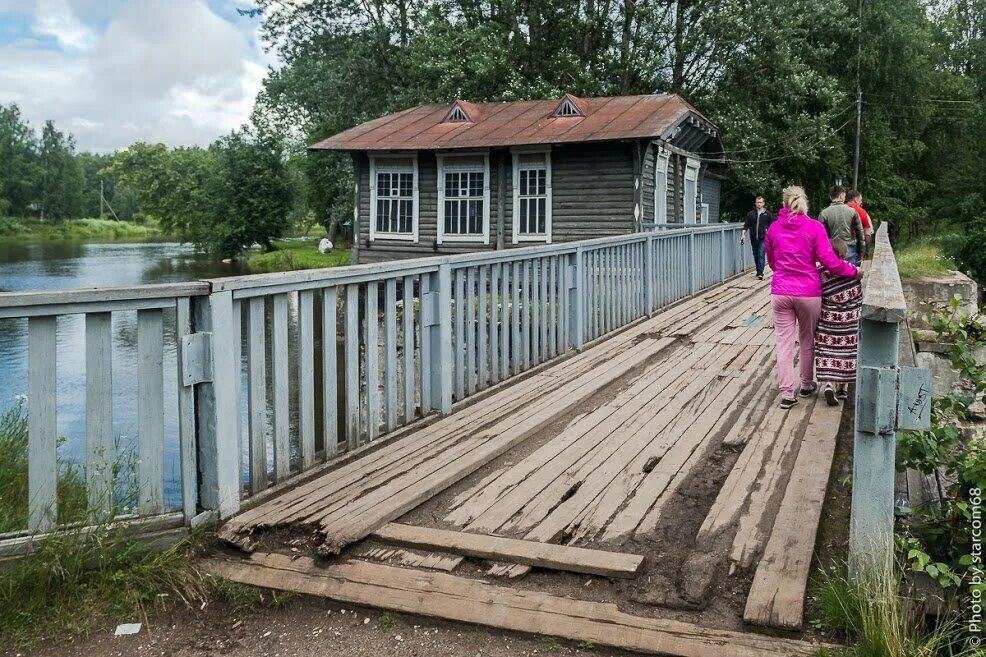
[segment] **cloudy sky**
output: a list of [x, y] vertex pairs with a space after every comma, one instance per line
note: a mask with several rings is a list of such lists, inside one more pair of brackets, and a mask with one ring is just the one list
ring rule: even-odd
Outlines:
[[257, 34], [259, 19], [239, 16], [235, 9], [253, 7], [252, 0], [0, 0], [0, 104], [15, 102], [37, 130], [47, 118], [55, 121], [57, 126], [74, 134], [81, 150], [110, 151], [140, 140], [179, 145], [205, 144], [246, 121], [268, 66], [277, 64], [263, 52]]

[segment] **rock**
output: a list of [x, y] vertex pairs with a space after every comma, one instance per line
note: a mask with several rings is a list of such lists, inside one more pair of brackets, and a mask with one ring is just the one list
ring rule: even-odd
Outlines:
[[957, 313], [964, 316], [972, 316], [978, 312], [978, 292], [976, 282], [958, 271], [947, 275], [906, 280], [902, 281], [903, 292], [910, 312], [912, 330], [917, 329], [930, 329], [929, 325], [922, 320], [924, 315], [930, 316], [936, 308], [947, 308], [956, 293], [963, 298]]
[[333, 249], [333, 243], [327, 238], [322, 238], [318, 245], [318, 249], [319, 253], [323, 254], [327, 253]]
[[967, 409], [967, 416], [971, 419], [982, 421], [986, 420], [986, 404], [981, 399], [971, 403]]

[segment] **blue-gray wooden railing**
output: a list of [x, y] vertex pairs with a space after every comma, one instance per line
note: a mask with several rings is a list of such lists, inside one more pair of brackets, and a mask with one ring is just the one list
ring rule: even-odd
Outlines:
[[855, 404], [853, 478], [849, 546], [850, 567], [854, 573], [881, 576], [891, 572], [893, 560], [895, 457], [897, 430], [929, 429], [931, 406], [931, 376], [929, 370], [901, 366], [898, 352], [901, 323], [907, 321], [907, 309], [897, 265], [889, 240], [887, 224], [883, 224], [877, 232], [873, 260], [866, 274], [864, 300], [861, 315]]
[[[645, 232], [562, 244], [307, 271], [223, 278], [184, 284], [73, 291], [0, 294], [0, 319], [29, 317], [29, 521], [21, 536], [53, 529], [58, 518], [54, 339], [60, 317], [83, 314], [86, 322], [86, 462], [91, 520], [106, 518], [114, 510], [107, 475], [113, 461], [110, 327], [113, 313], [137, 310], [139, 504], [128, 513], [186, 525], [213, 511], [225, 518], [239, 509], [243, 500], [431, 413], [450, 414], [455, 403], [750, 268], [752, 258], [739, 242], [740, 225], [718, 224], [675, 230]], [[178, 387], [177, 422], [180, 445], [181, 507], [166, 509], [162, 493], [163, 407], [163, 322], [174, 321]]]

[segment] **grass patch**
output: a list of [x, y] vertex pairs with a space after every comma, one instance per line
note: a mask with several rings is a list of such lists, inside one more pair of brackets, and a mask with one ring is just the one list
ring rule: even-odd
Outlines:
[[906, 279], [933, 276], [945, 275], [958, 269], [954, 260], [944, 254], [941, 246], [936, 243], [923, 241], [908, 245], [895, 254], [901, 278]]
[[0, 218], [0, 241], [142, 241], [166, 238], [156, 223], [150, 222], [140, 224], [104, 219], [89, 219], [67, 220], [55, 222], [41, 222], [35, 219], [25, 218]]
[[[23, 530], [27, 527], [28, 505], [28, 421], [22, 403], [0, 414], [0, 533]], [[58, 503], [58, 521], [64, 523], [76, 522], [85, 519], [87, 511], [87, 495], [84, 475], [76, 464], [62, 464], [59, 470], [57, 499]]]
[[348, 265], [351, 261], [351, 255], [349, 250], [336, 249], [326, 254], [319, 253], [317, 249], [318, 242], [313, 240], [276, 240], [274, 243], [276, 250], [270, 252], [251, 255], [246, 264], [252, 273], [267, 273], [309, 269], [327, 268]]
[[69, 634], [82, 634], [101, 621], [136, 622], [144, 619], [149, 611], [179, 604], [198, 605], [205, 601], [210, 593], [208, 581], [194, 565], [194, 559], [200, 540], [196, 535], [189, 536], [164, 551], [149, 553], [140, 549], [136, 536], [103, 526], [89, 533], [77, 531], [49, 535], [34, 554], [0, 570], [0, 638], [6, 643], [29, 646], [43, 639]]
[[979, 651], [972, 646], [957, 615], [943, 618], [935, 628], [924, 626], [923, 617], [916, 617], [901, 597], [895, 572], [893, 576], [855, 583], [840, 574], [829, 573], [820, 580], [812, 597], [813, 611], [820, 627], [834, 634], [847, 644], [845, 648], [821, 651], [821, 655], [833, 657], [935, 657], [939, 655], [954, 657], [971, 657]]

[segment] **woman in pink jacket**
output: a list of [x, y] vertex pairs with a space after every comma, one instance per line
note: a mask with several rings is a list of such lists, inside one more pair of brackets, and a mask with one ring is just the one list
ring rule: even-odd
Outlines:
[[814, 334], [821, 310], [821, 280], [817, 266], [818, 262], [834, 275], [850, 277], [862, 277], [862, 270], [842, 260], [834, 253], [824, 226], [807, 215], [808, 201], [803, 187], [791, 186], [783, 191], [783, 207], [765, 235], [766, 258], [773, 273], [771, 287], [777, 354], [778, 379], [781, 397], [780, 408], [788, 409], [797, 403], [793, 365], [795, 340], [800, 341], [800, 369], [801, 377], [800, 396], [806, 397], [818, 391], [814, 380]]

